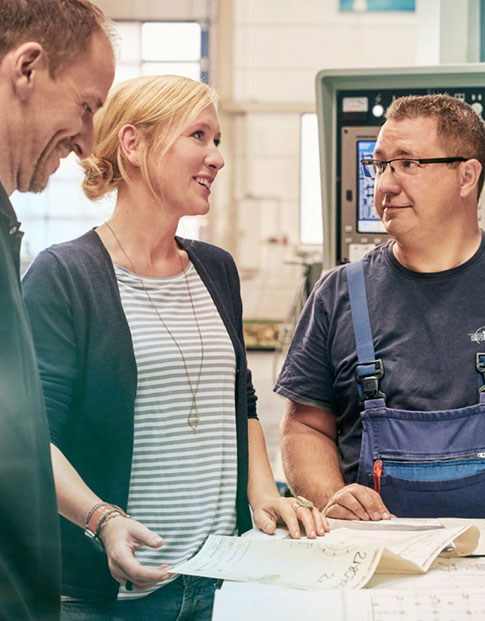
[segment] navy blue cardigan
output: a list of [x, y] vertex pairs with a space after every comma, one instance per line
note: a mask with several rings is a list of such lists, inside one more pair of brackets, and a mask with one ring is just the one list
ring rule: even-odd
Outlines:
[[[89, 487], [104, 500], [127, 507], [133, 444], [133, 418], [137, 381], [137, 371], [130, 331], [122, 306], [111, 258], [97, 234], [91, 231], [76, 240], [52, 246], [38, 255], [23, 278], [24, 299], [30, 316], [49, 422], [51, 440], [65, 455]], [[177, 238], [177, 242], [187, 253], [211, 295], [233, 343], [236, 359], [236, 420], [238, 453], [237, 526], [240, 533], [251, 527], [247, 496], [248, 466], [248, 417], [256, 417], [256, 397], [247, 365], [242, 328], [242, 308], [237, 270], [232, 258], [226, 251], [207, 243]], [[61, 517], [63, 576], [62, 594], [98, 602], [117, 597], [118, 583], [111, 577], [105, 555], [98, 552], [87, 539], [80, 528]]]

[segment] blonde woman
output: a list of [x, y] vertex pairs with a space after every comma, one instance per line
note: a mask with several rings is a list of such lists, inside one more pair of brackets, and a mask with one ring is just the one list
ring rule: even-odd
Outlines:
[[212, 185], [224, 164], [219, 147], [220, 133], [216, 94], [207, 86], [179, 76], [140, 77], [117, 86], [95, 119], [95, 147], [93, 157], [84, 162], [86, 195], [94, 200], [115, 191], [116, 205], [110, 220], [76, 240], [53, 246], [40, 254], [24, 278], [25, 299], [31, 318], [50, 425], [57, 498], [62, 519], [64, 619], [211, 619], [215, 580], [178, 576], [169, 571], [174, 564], [195, 555], [209, 534], [233, 535], [251, 528], [250, 504], [255, 525], [271, 534], [281, 518], [295, 538], [300, 536], [300, 521], [308, 537], [324, 534], [326, 528], [320, 513], [305, 501], [279, 497], [267, 459], [262, 430], [256, 415], [256, 398], [247, 366], [242, 331], [242, 312], [237, 271], [230, 254], [215, 246], [174, 236], [181, 216], [207, 214]]

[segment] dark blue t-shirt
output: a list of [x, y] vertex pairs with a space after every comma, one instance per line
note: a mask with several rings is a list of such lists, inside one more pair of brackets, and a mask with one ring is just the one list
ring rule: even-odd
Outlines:
[[[427, 411], [464, 407], [478, 402], [478, 384], [475, 360], [476, 352], [485, 352], [485, 242], [483, 236], [480, 248], [470, 260], [454, 269], [436, 273], [417, 273], [403, 267], [394, 257], [391, 242], [378, 247], [367, 254], [363, 260], [369, 311], [376, 357], [383, 360], [385, 374], [380, 384], [388, 406], [402, 409]], [[324, 275], [316, 285], [304, 309], [275, 388], [276, 392], [296, 402], [316, 406], [334, 413], [337, 419], [339, 459], [344, 481], [350, 483], [356, 480], [362, 432], [357, 384], [355, 378], [356, 348], [344, 265]]]

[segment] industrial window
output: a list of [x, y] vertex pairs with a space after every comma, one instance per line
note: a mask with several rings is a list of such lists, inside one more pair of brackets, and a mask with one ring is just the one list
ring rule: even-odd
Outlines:
[[[72, 154], [62, 162], [58, 170], [51, 178], [48, 187], [40, 194], [22, 194], [15, 191], [11, 199], [25, 234], [22, 246], [22, 263], [24, 269], [39, 251], [52, 244], [71, 239], [98, 225], [108, 217], [114, 206], [114, 197], [105, 198], [95, 203], [90, 202], [84, 195], [81, 188], [82, 171]], [[141, 75], [170, 74], [184, 75], [196, 80], [208, 81], [207, 63], [208, 29], [206, 23], [192, 22], [147, 22], [124, 21], [116, 23], [119, 36], [115, 83]], [[180, 233], [189, 237], [198, 237], [198, 223], [196, 218], [184, 218], [181, 222]]]
[[322, 244], [323, 240], [322, 217], [319, 151], [317, 114], [302, 114], [301, 121], [300, 196], [300, 244]]

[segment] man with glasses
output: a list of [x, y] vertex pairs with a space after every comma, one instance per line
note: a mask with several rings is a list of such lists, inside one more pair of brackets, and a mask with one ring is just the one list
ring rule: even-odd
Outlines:
[[325, 275], [316, 286], [304, 310], [275, 389], [289, 400], [282, 426], [282, 452], [286, 475], [293, 492], [311, 499], [328, 517], [368, 520], [388, 519], [393, 514], [401, 516], [439, 516], [485, 517], [485, 428], [481, 428], [485, 410], [485, 391], [481, 390], [485, 375], [485, 242], [479, 227], [477, 205], [482, 186], [485, 161], [485, 130], [483, 122], [466, 103], [445, 95], [400, 98], [394, 101], [378, 136], [373, 159], [362, 160], [365, 173], [375, 178], [374, 198], [377, 211], [392, 240], [368, 253], [361, 262], [338, 267]]

